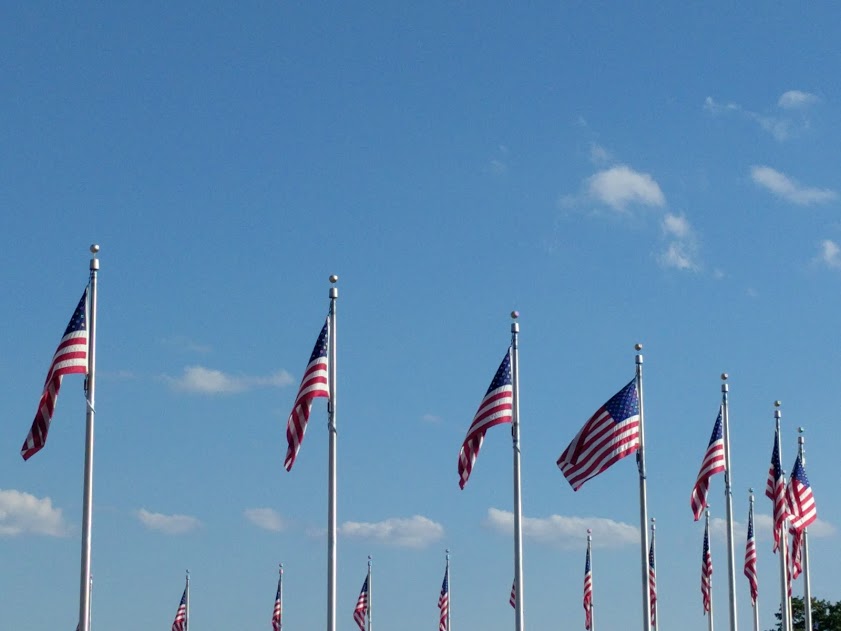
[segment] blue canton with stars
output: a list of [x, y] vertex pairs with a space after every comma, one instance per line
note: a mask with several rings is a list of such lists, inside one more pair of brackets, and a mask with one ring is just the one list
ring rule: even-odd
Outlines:
[[320, 357], [327, 357], [328, 331], [328, 322], [325, 323], [320, 333], [315, 345], [309, 361], [311, 363], [316, 359]]
[[639, 415], [639, 400], [634, 379], [629, 384], [612, 397], [604, 406], [614, 421], [614, 422], [619, 423], [632, 416]]
[[82, 331], [86, 330], [86, 314], [87, 288], [83, 293], [81, 300], [79, 302], [77, 307], [72, 316], [64, 333], [65, 336], [78, 331]]
[[503, 386], [511, 386], [512, 382], [510, 360], [511, 353], [509, 348], [492, 381], [485, 395]]

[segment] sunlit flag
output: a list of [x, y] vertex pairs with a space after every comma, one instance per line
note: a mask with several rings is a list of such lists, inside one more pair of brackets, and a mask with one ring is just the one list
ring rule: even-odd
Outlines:
[[707, 500], [710, 478], [714, 475], [725, 471], [725, 459], [722, 420], [722, 412], [720, 408], [704, 458], [694, 486], [692, 490], [690, 502], [695, 521], [699, 520], [707, 504]]

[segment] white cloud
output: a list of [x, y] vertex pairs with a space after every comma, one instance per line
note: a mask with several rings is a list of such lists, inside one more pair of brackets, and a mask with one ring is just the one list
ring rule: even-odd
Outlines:
[[685, 216], [667, 213], [663, 220], [663, 229], [666, 235], [675, 237], [676, 238], [686, 238], [690, 236], [692, 232], [691, 226]]
[[183, 374], [179, 377], [164, 376], [164, 380], [168, 382], [172, 388], [178, 391], [206, 394], [225, 394], [238, 393], [262, 387], [285, 387], [295, 382], [289, 373], [283, 370], [267, 376], [230, 375], [221, 371], [200, 366], [185, 367]]
[[[639, 529], [632, 525], [604, 518], [552, 515], [544, 518], [535, 518], [523, 517], [522, 522], [523, 536], [543, 544], [547, 544], [562, 548], [573, 549], [580, 547], [582, 540], [586, 540], [587, 528], [592, 530], [594, 547], [615, 548], [639, 543], [640, 537]], [[513, 533], [513, 512], [490, 508], [485, 523], [494, 530], [507, 535]]]
[[285, 522], [278, 512], [270, 508], [256, 508], [252, 509], [246, 509], [244, 512], [245, 518], [258, 527], [273, 532], [280, 532], [285, 529]]
[[616, 210], [624, 210], [629, 203], [638, 203], [643, 205], [661, 207], [665, 205], [665, 198], [658, 184], [649, 174], [638, 172], [625, 165], [618, 165], [596, 173], [586, 180], [586, 187], [589, 195], [593, 198], [608, 205]]
[[421, 420], [426, 423], [437, 424], [441, 422], [443, 418], [434, 414], [429, 413], [422, 415]]
[[422, 548], [441, 539], [445, 533], [442, 525], [418, 514], [408, 518], [391, 518], [378, 522], [344, 522], [340, 528], [340, 533], [345, 536], [372, 540], [387, 545], [412, 548]]
[[590, 148], [590, 160], [593, 164], [602, 165], [612, 161], [613, 157], [610, 152], [600, 145], [596, 143], [591, 143]]
[[[754, 533], [758, 541], [773, 541], [773, 517], [768, 514], [756, 513], [754, 517]], [[809, 536], [819, 538], [827, 538], [836, 535], [836, 529], [832, 524], [818, 518], [808, 529]], [[726, 541], [726, 520], [722, 518], [711, 518], [711, 536]], [[734, 521], [734, 537], [740, 541], [745, 541], [747, 529], [747, 522]]]
[[836, 242], [827, 239], [820, 242], [820, 251], [817, 257], [817, 261], [822, 263], [831, 268], [836, 269], [841, 268], [841, 249]]
[[657, 259], [663, 267], [689, 271], [697, 271], [700, 267], [698, 260], [698, 247], [697, 240], [691, 225], [685, 216], [667, 213], [662, 220], [662, 229], [667, 241], [666, 248]]
[[837, 199], [838, 195], [835, 191], [802, 186], [794, 180], [768, 166], [755, 165], [751, 169], [751, 177], [755, 183], [769, 191], [776, 196], [787, 201], [800, 205], [809, 205], [829, 202]]
[[54, 508], [50, 498], [38, 498], [30, 494], [14, 490], [0, 490], [0, 536], [15, 536], [25, 534], [32, 534], [59, 537], [68, 535], [68, 529], [64, 521], [61, 509]]
[[151, 530], [155, 530], [167, 534], [184, 534], [192, 531], [201, 526], [201, 522], [196, 518], [191, 516], [174, 514], [175, 515], [167, 515], [148, 511], [143, 507], [136, 512], [136, 515], [143, 525]]
[[810, 93], [797, 90], [791, 90], [782, 94], [778, 101], [778, 107], [785, 109], [800, 109], [816, 103], [821, 99], [815, 95]]

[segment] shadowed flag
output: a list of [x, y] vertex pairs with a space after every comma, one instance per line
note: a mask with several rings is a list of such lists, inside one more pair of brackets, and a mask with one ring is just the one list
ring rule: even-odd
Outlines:
[[703, 461], [694, 486], [692, 490], [690, 503], [695, 521], [699, 520], [706, 506], [710, 479], [713, 475], [725, 471], [725, 460], [722, 421], [722, 412], [720, 408]]
[[353, 618], [361, 631], [365, 631], [365, 621], [368, 610], [368, 600], [369, 596], [368, 591], [368, 577], [366, 576], [353, 613]]

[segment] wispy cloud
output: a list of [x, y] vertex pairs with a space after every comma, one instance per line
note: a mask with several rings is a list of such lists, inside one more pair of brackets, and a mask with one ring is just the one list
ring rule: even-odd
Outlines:
[[819, 253], [816, 258], [816, 261], [823, 264], [832, 269], [841, 269], [841, 249], [837, 243], [831, 240], [827, 239], [820, 242], [819, 249]]
[[185, 534], [193, 531], [201, 526], [201, 522], [196, 518], [191, 516], [175, 514], [169, 515], [147, 511], [144, 507], [135, 512], [137, 517], [143, 525], [152, 530], [158, 531], [167, 534]]
[[441, 423], [442, 419], [439, 415], [428, 413], [422, 415], [421, 420], [426, 423], [435, 424]]
[[664, 250], [657, 259], [663, 267], [689, 271], [697, 271], [700, 267], [698, 260], [698, 243], [693, 229], [687, 218], [683, 215], [668, 213], [663, 217], [661, 226], [664, 236], [667, 242]]
[[834, 190], [802, 186], [797, 181], [770, 167], [761, 165], [754, 165], [751, 169], [751, 178], [758, 185], [780, 198], [798, 205], [809, 205], [826, 203], [837, 199], [838, 195]]
[[408, 518], [391, 518], [377, 522], [358, 522], [346, 521], [339, 527], [340, 534], [349, 537], [370, 540], [387, 545], [398, 547], [423, 548], [441, 539], [445, 533], [442, 525], [418, 514]]
[[646, 206], [661, 207], [665, 205], [665, 197], [656, 181], [649, 174], [636, 171], [625, 165], [618, 165], [598, 172], [588, 178], [585, 182], [585, 188], [590, 198], [605, 204], [616, 210], [624, 210], [630, 204], [640, 204]]
[[[523, 536], [540, 543], [567, 549], [579, 548], [582, 541], [586, 539], [587, 529], [592, 529], [594, 546], [615, 548], [639, 543], [640, 537], [639, 529], [633, 525], [604, 518], [553, 515], [543, 518], [523, 517], [522, 522]], [[485, 524], [496, 531], [507, 535], [513, 533], [513, 512], [494, 508], [489, 508]]]
[[596, 143], [590, 143], [589, 157], [591, 162], [595, 165], [604, 165], [613, 161], [613, 156], [609, 151], [602, 146]]
[[273, 532], [280, 532], [285, 529], [286, 525], [284, 520], [278, 512], [270, 508], [255, 508], [251, 509], [246, 509], [244, 512], [246, 519], [259, 528]]
[[[754, 532], [757, 540], [768, 541], [772, 540], [773, 524], [772, 515], [757, 513], [754, 517]], [[834, 525], [818, 518], [808, 529], [809, 535], [818, 538], [826, 538], [834, 536], [837, 531]], [[722, 518], [711, 518], [711, 532], [714, 538], [723, 540], [727, 535], [726, 520]], [[734, 532], [739, 534], [739, 539], [744, 540], [747, 530], [746, 522], [734, 521]]]
[[62, 537], [68, 534], [68, 529], [64, 521], [62, 510], [54, 507], [50, 498], [39, 498], [31, 494], [10, 489], [6, 490], [0, 489], [0, 536], [14, 536], [28, 534]]
[[778, 141], [784, 141], [810, 128], [810, 123], [805, 114], [806, 107], [819, 102], [819, 98], [813, 94], [796, 90], [791, 90], [782, 94], [777, 101], [777, 113], [773, 114], [762, 113], [753, 111], [733, 102], [721, 103], [708, 96], [704, 102], [704, 109], [713, 115], [737, 115], [754, 122], [762, 129], [768, 132]]
[[791, 90], [782, 94], [778, 101], [778, 107], [785, 109], [801, 109], [817, 103], [820, 101], [819, 97], [810, 93], [797, 90]]
[[200, 366], [185, 367], [182, 375], [178, 377], [164, 376], [163, 379], [175, 390], [185, 392], [205, 394], [228, 394], [239, 393], [263, 387], [283, 387], [291, 385], [294, 381], [291, 375], [284, 370], [265, 376], [230, 375], [221, 371]]

